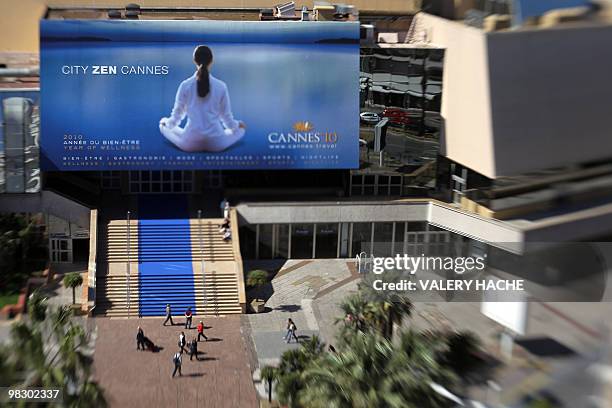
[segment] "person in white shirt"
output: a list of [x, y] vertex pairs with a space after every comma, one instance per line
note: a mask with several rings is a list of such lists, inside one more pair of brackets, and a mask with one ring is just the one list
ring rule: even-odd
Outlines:
[[[197, 67], [196, 73], [181, 83], [178, 88], [173, 109], [170, 116], [161, 119], [159, 123], [159, 130], [165, 138], [181, 150], [187, 152], [217, 152], [225, 150], [243, 138], [246, 127], [243, 122], [235, 120], [232, 113], [227, 85], [209, 73], [213, 60], [212, 52], [208, 46], [200, 45], [194, 50], [194, 62]], [[184, 128], [179, 127], [185, 117], [189, 118]]]

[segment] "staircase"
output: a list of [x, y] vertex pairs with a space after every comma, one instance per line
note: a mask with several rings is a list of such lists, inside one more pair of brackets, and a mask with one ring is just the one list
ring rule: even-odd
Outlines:
[[129, 227], [126, 220], [109, 220], [100, 232], [107, 238], [105, 248], [101, 248], [97, 278], [96, 314], [117, 317], [164, 316], [166, 302], [172, 305], [174, 315], [182, 315], [187, 307], [191, 307], [196, 315], [213, 314], [217, 315], [242, 313], [239, 294], [242, 269], [236, 260], [235, 247], [231, 241], [224, 242], [218, 229], [222, 219], [171, 219], [130, 220]]

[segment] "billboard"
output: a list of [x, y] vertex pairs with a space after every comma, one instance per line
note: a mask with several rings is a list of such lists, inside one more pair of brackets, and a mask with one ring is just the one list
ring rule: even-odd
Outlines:
[[66, 20], [42, 20], [41, 26], [41, 169], [47, 170], [272, 169], [358, 168], [359, 106], [359, 23], [353, 22], [132, 21]]

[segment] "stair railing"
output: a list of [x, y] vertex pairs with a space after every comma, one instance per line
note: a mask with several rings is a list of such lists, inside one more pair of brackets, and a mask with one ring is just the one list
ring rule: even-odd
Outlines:
[[131, 267], [130, 263], [131, 253], [131, 239], [130, 216], [130, 211], [127, 211], [126, 221], [127, 231], [127, 255], [126, 276], [126, 280], [127, 294], [126, 292], [127, 300], [127, 310], [128, 318], [130, 317], [131, 301], [131, 290], [130, 283]]
[[202, 210], [198, 210], [198, 220], [199, 236], [199, 240], [200, 258], [202, 275], [203, 295], [202, 303], [204, 308], [206, 305], [206, 299], [205, 276], [205, 269], [204, 252], [203, 241], [202, 218]]

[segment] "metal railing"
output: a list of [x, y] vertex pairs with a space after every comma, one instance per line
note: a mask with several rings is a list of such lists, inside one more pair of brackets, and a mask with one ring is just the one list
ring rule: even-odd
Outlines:
[[127, 308], [128, 319], [130, 317], [131, 303], [131, 288], [130, 284], [131, 272], [131, 267], [130, 263], [131, 259], [131, 239], [130, 216], [130, 211], [127, 211], [126, 221], [127, 231], [127, 254], [126, 277], [126, 286], [127, 290], [126, 294]]
[[198, 210], [198, 218], [199, 240], [199, 247], [201, 267], [202, 275], [203, 295], [202, 304], [203, 308], [205, 307], [207, 302], [206, 299], [206, 289], [205, 284], [206, 280], [205, 273], [204, 249], [203, 244], [202, 216], [202, 210]]

